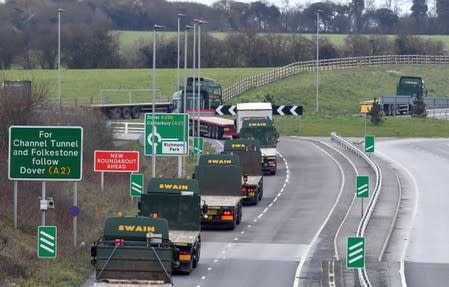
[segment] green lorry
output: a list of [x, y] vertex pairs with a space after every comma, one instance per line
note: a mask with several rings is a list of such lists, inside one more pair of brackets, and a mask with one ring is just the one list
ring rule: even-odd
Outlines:
[[154, 178], [149, 181], [147, 193], [142, 194], [139, 204], [139, 216], [154, 217], [161, 217], [167, 219], [169, 226], [169, 238], [179, 250], [179, 266], [176, 271], [186, 273], [190, 273], [197, 265], [200, 257], [201, 241], [200, 231], [201, 227], [201, 204], [199, 192], [199, 186], [197, 180], [178, 178]]
[[224, 149], [223, 154], [237, 155], [239, 157], [240, 165], [242, 170], [241, 187], [241, 192], [244, 203], [255, 205], [263, 198], [263, 174], [261, 164], [262, 158], [259, 143], [257, 140], [239, 139], [234, 139], [224, 141]]
[[199, 163], [195, 168], [194, 178], [198, 179], [200, 190], [201, 200], [202, 204], [207, 206], [207, 212], [203, 211], [202, 222], [202, 227], [206, 228], [212, 225], [223, 225], [233, 230], [240, 222], [242, 218], [242, 209], [241, 180], [242, 174], [239, 157], [230, 155], [202, 155], [199, 159]]
[[276, 148], [279, 136], [279, 135], [275, 127], [274, 127], [272, 119], [268, 118], [246, 118], [242, 120], [242, 126], [239, 135], [240, 139], [254, 139], [259, 141], [260, 145], [260, 150], [262, 154], [262, 170], [264, 174], [269, 174], [273, 175], [276, 174], [277, 166], [277, 153]]
[[178, 267], [178, 251], [174, 244], [169, 238], [169, 229], [167, 220], [162, 218], [134, 217], [111, 217], [106, 220], [104, 228], [104, 235], [94, 243], [91, 249], [92, 263], [95, 268], [96, 279], [95, 286], [99, 287], [106, 286], [135, 286], [139, 285], [165, 287], [172, 286], [172, 274], [174, 269]]

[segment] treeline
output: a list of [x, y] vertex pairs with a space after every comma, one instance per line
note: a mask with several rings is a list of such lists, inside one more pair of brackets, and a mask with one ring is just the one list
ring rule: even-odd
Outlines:
[[[302, 33], [316, 31], [316, 12], [319, 11], [321, 36], [319, 40], [320, 59], [349, 56], [393, 54], [444, 54], [442, 42], [433, 42], [402, 33], [395, 37], [387, 37], [375, 32], [396, 32], [400, 30], [390, 23], [382, 31], [373, 19], [366, 22], [363, 17], [370, 11], [365, 9], [363, 0], [358, 5], [362, 18], [358, 18], [347, 11], [341, 15], [326, 9], [335, 9], [338, 5], [327, 2], [314, 3], [303, 9], [290, 9], [287, 4], [280, 13], [280, 9], [263, 1], [246, 4], [241, 2], [221, 0], [210, 6], [191, 3], [168, 2], [164, 0], [138, 1], [123, 0], [119, 1], [95, 0], [76, 1], [62, 0], [44, 0], [40, 1], [18, 0], [7, 0], [5, 4], [0, 4], [0, 69], [9, 69], [13, 67], [55, 69], [57, 64], [58, 44], [58, 9], [62, 7], [61, 36], [61, 62], [64, 67], [73, 68], [140, 68], [152, 66], [152, 44], [148, 42], [137, 42], [133, 47], [121, 50], [116, 36], [110, 30], [152, 30], [153, 24], [161, 24], [165, 26], [164, 31], [177, 30], [177, 12], [185, 13], [181, 20], [183, 24], [190, 23], [197, 17], [208, 21], [202, 30], [201, 57], [202, 67], [216, 67], [281, 66], [295, 61], [315, 59], [316, 49], [316, 38], [306, 37]], [[177, 42], [175, 37], [157, 40], [157, 67], [176, 67]], [[343, 46], [335, 46], [323, 36], [323, 32], [330, 33], [349, 33]], [[219, 30], [229, 31], [224, 39], [218, 39], [210, 36], [207, 32]], [[192, 36], [190, 31], [189, 60], [191, 64]], [[370, 36], [363, 36], [355, 31], [370, 32]], [[274, 33], [281, 31], [294, 33]]]
[[[21, 31], [29, 29], [34, 26], [53, 25], [57, 23], [57, 9], [64, 8], [64, 23], [83, 23], [89, 25], [98, 22], [107, 22], [111, 25], [111, 29], [120, 30], [135, 30], [146, 31], [151, 30], [154, 24], [162, 25], [169, 31], [177, 31], [177, 13], [183, 13], [183, 23], [192, 23], [195, 18], [202, 19], [208, 21], [207, 28], [211, 31], [239, 31], [254, 30], [258, 32], [310, 33], [315, 32], [318, 25], [323, 32], [344, 34], [355, 33], [369, 34], [374, 33], [383, 33], [396, 34], [400, 33], [417, 34], [447, 34], [449, 30], [449, 0], [436, 0], [434, 8], [431, 12], [426, 0], [410, 0], [411, 7], [409, 12], [398, 6], [398, 1], [387, 0], [382, 7], [374, 7], [375, 1], [361, 0], [355, 0], [342, 4], [337, 1], [323, 1], [310, 4], [299, 4], [293, 5], [291, 0], [283, 0], [280, 7], [263, 0], [247, 3], [231, 0], [218, 0], [209, 6], [196, 3], [184, 2], [169, 2], [165, 0], [85, 0], [81, 1], [65, 0], [42, 0], [38, 1], [24, 0], [6, 0], [5, 4], [0, 4], [0, 23]], [[317, 13], [319, 13], [319, 23], [317, 23]]]
[[[222, 40], [203, 32], [201, 39], [201, 67], [206, 68], [229, 67], [273, 67], [286, 65], [296, 61], [316, 60], [316, 37], [311, 37], [298, 34], [259, 34], [252, 32], [244, 33], [230, 33]], [[133, 46], [124, 50], [120, 50], [117, 39], [111, 36], [108, 30], [101, 26], [89, 27], [85, 26], [68, 27], [62, 34], [64, 44], [61, 50], [61, 66], [73, 69], [110, 68], [151, 68], [153, 64], [153, 46], [151, 42], [144, 43], [138, 42]], [[359, 56], [400, 54], [442, 55], [446, 53], [444, 45], [441, 41], [432, 41], [417, 36], [403, 35], [394, 36], [373, 35], [367, 36], [356, 34], [346, 36], [344, 46], [336, 46], [325, 37], [319, 37], [319, 59]], [[39, 41], [39, 46], [27, 45], [24, 50], [18, 49], [20, 39], [16, 39], [11, 47], [10, 54], [0, 53], [0, 67], [5, 70], [12, 67], [52, 69], [56, 67], [55, 61], [57, 53], [56, 43], [47, 38], [48, 41]], [[159, 39], [156, 46], [156, 64], [158, 68], [175, 68], [177, 64], [177, 38]], [[192, 35], [190, 35], [187, 59], [187, 66], [191, 66], [193, 55]], [[184, 67], [184, 40], [183, 34], [181, 38], [180, 63]]]

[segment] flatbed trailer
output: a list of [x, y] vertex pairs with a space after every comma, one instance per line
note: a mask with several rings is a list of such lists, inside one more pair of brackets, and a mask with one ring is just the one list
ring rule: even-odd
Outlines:
[[[216, 139], [221, 139], [224, 137], [228, 138], [232, 138], [237, 136], [235, 125], [233, 120], [214, 116], [201, 116], [201, 114], [199, 118], [200, 128], [200, 136]], [[190, 135], [197, 134], [198, 118], [194, 112], [192, 112], [189, 117], [190, 127]]]
[[162, 217], [167, 219], [169, 224], [169, 239], [179, 251], [178, 258], [179, 266], [175, 268], [175, 272], [190, 273], [197, 265], [200, 257], [201, 241], [201, 237], [200, 233], [201, 227], [201, 207], [198, 183], [196, 180], [179, 178], [153, 178], [149, 181], [148, 188], [148, 192], [141, 195], [141, 199], [139, 203], [139, 215], [150, 217]]
[[108, 280], [108, 282], [96, 282], [94, 283], [94, 287], [140, 287], [138, 286], [145, 287], [170, 287], [174, 286], [170, 283], [164, 283], [163, 281], [151, 280]]
[[[89, 107], [102, 112], [104, 114], [111, 119], [134, 119], [139, 118], [141, 114], [148, 113], [152, 112], [153, 103], [125, 103], [121, 104], [91, 104]], [[166, 113], [171, 113], [173, 110], [173, 102], [154, 102], [155, 112]]]
[[260, 148], [260, 149], [262, 156], [262, 170], [264, 174], [269, 174], [274, 175], [276, 174], [277, 166], [277, 153], [276, 148]]
[[195, 177], [199, 183], [202, 208], [202, 213], [201, 223], [203, 228], [212, 225], [224, 225], [233, 230], [241, 221], [242, 214], [241, 178], [242, 174], [238, 156], [233, 155], [202, 155], [199, 160], [199, 164], [195, 167]]
[[179, 267], [175, 270], [179, 272], [190, 273], [192, 270], [192, 268], [196, 268], [199, 260], [200, 255], [201, 241], [200, 231], [180, 230], [169, 230], [169, 238], [175, 245], [179, 250]]
[[201, 198], [202, 202], [207, 205], [207, 214], [202, 219], [202, 224], [211, 224], [209, 223], [218, 224], [223, 224], [230, 225], [233, 229], [236, 224], [240, 224], [242, 215], [241, 208], [241, 203], [242, 199], [241, 196], [231, 196], [209, 195], [202, 195]]
[[255, 205], [257, 205], [260, 200], [262, 199], [263, 195], [263, 176], [261, 175], [256, 175], [254, 176], [243, 176], [242, 179], [242, 198], [244, 203], [251, 203]]

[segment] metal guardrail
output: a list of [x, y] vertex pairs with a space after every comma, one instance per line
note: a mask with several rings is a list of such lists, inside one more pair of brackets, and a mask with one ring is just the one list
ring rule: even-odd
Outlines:
[[[413, 103], [413, 99], [415, 99], [411, 96], [382, 96], [378, 99], [380, 99], [380, 103], [385, 104], [407, 104], [412, 105]], [[434, 107], [445, 107], [449, 108], [449, 98], [443, 98], [427, 97], [423, 97], [424, 104], [427, 106]]]
[[110, 122], [110, 126], [113, 132], [113, 133], [130, 134], [140, 133], [144, 133], [144, 123], [132, 122]]
[[[378, 165], [372, 160], [363, 152], [359, 149], [343, 138], [338, 136], [336, 133], [331, 133], [331, 138], [355, 153], [358, 155], [368, 163], [374, 171], [376, 176], [376, 181], [374, 190], [373, 195], [370, 200], [368, 206], [367, 211], [364, 213], [357, 230], [357, 236], [363, 237], [364, 235], [369, 221], [376, 205], [382, 182], [382, 174], [380, 169]], [[362, 287], [371, 287], [372, 285], [368, 278], [366, 268], [358, 269], [359, 280]]]
[[[368, 56], [341, 58], [325, 59], [321, 59], [318, 66], [319, 70], [334, 70], [351, 68], [363, 66], [393, 65], [402, 64], [449, 64], [449, 55], [379, 55], [375, 56]], [[259, 87], [273, 82], [277, 80], [284, 79], [302, 72], [307, 72], [316, 71], [317, 62], [314, 59], [309, 61], [303, 61], [295, 62], [285, 66], [276, 68], [270, 71], [247, 77], [228, 87], [223, 90], [223, 100], [225, 101], [233, 98], [251, 89]]]

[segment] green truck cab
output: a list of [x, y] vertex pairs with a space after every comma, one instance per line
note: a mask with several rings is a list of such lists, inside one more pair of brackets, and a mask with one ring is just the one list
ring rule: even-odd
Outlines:
[[179, 250], [179, 256], [177, 259], [179, 262], [179, 266], [175, 271], [186, 273], [190, 273], [194, 267], [196, 268], [200, 257], [201, 241], [200, 231], [201, 227], [201, 204], [199, 190], [199, 186], [197, 180], [178, 178], [153, 178], [149, 181], [147, 193], [142, 194], [139, 204], [139, 216], [157, 218], [162, 217], [168, 221], [169, 229], [169, 238]]
[[234, 139], [232, 140], [226, 140], [224, 144], [224, 149], [223, 154], [235, 155], [239, 157], [240, 165], [242, 170], [241, 187], [241, 193], [243, 198], [243, 202], [248, 204], [257, 205], [259, 201], [263, 198], [263, 174], [261, 165], [262, 159], [259, 143], [257, 140], [239, 139]]
[[172, 286], [172, 274], [174, 269], [179, 265], [178, 258], [178, 252], [173, 242], [169, 240], [169, 229], [167, 220], [162, 218], [132, 217], [111, 217], [106, 220], [104, 228], [104, 234], [99, 240], [95, 241], [91, 249], [92, 263], [95, 267], [96, 279], [96, 286], [120, 286], [138, 284], [145, 284], [145, 286]]
[[260, 150], [262, 154], [262, 170], [264, 174], [268, 174], [275, 175], [277, 168], [277, 157], [276, 148], [279, 137], [279, 134], [276, 129], [271, 118], [245, 118], [242, 122], [242, 126], [239, 135], [240, 139], [254, 139], [259, 141], [260, 145]]
[[411, 76], [401, 76], [397, 85], [396, 90], [396, 95], [420, 97], [427, 96], [427, 90], [426, 90], [424, 81], [421, 77]]
[[206, 228], [212, 225], [223, 225], [233, 230], [240, 222], [242, 218], [242, 207], [241, 184], [242, 170], [241, 172], [239, 157], [230, 155], [202, 155], [199, 159], [199, 163], [195, 168], [194, 178], [198, 180], [200, 190], [201, 200], [207, 207], [207, 212], [203, 211], [202, 222], [202, 227]]

